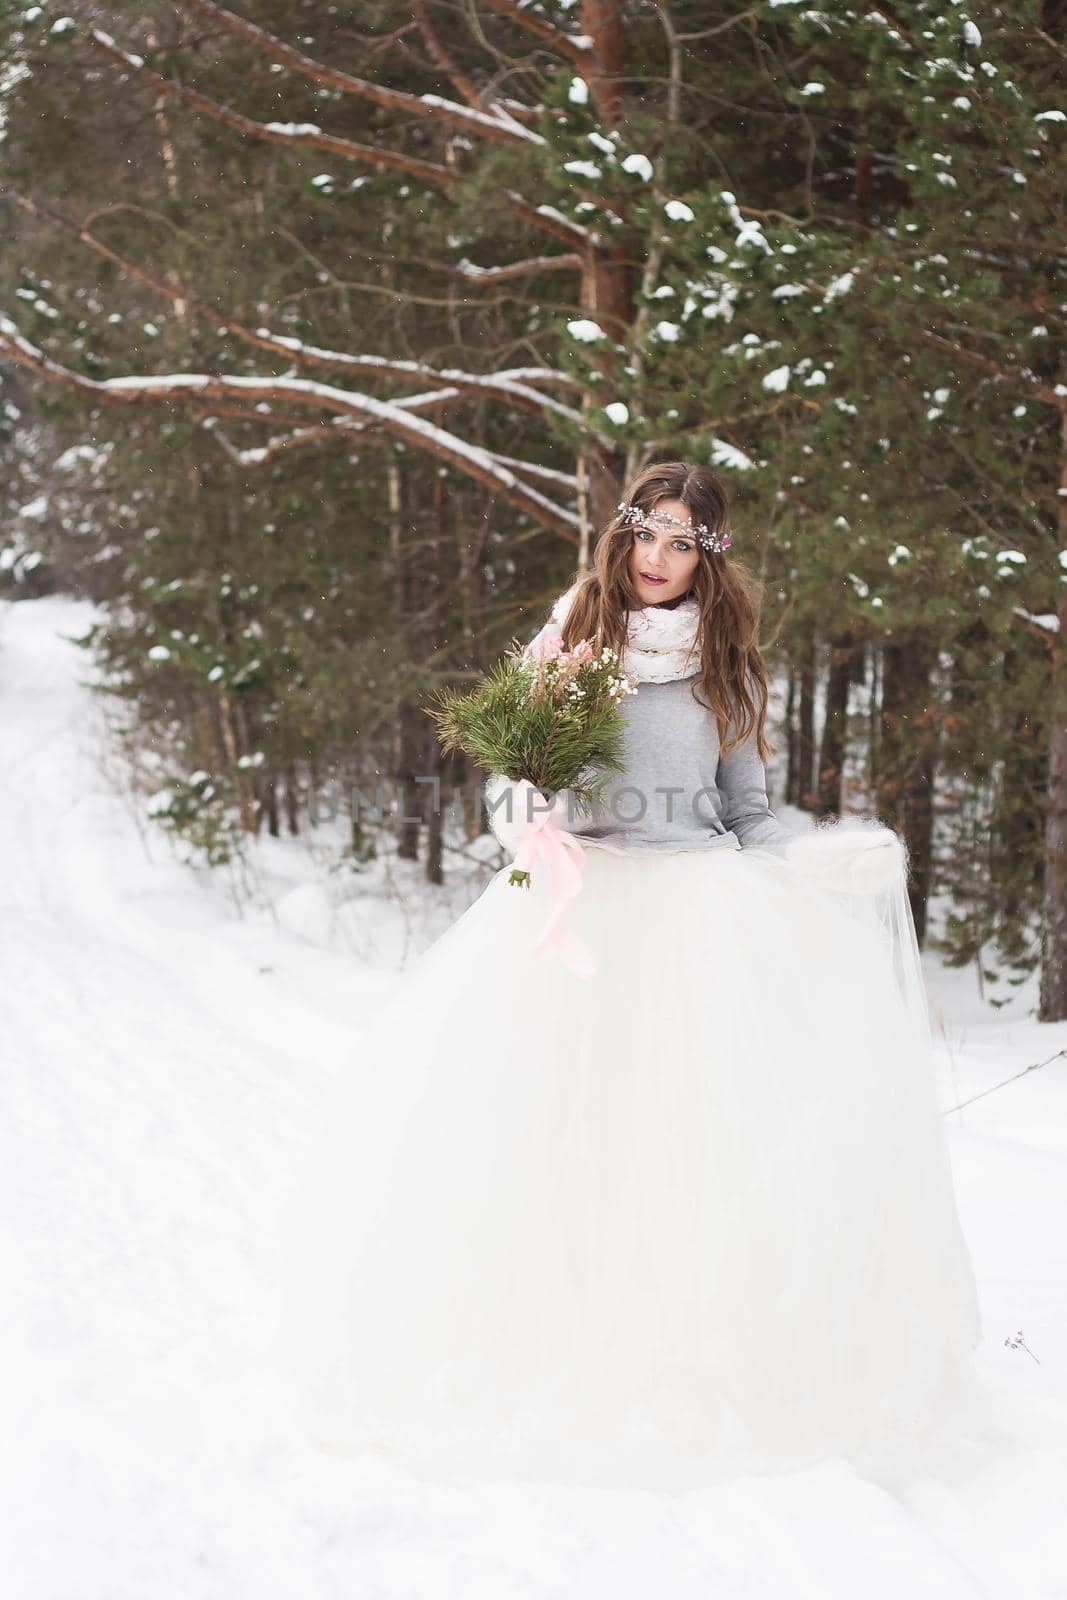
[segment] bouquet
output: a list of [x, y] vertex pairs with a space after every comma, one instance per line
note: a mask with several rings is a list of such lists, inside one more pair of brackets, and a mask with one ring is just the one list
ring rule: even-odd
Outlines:
[[[621, 697], [636, 690], [636, 684], [622, 671], [611, 647], [597, 649], [585, 638], [566, 651], [559, 633], [547, 625], [529, 647], [511, 649], [471, 692], [439, 691], [437, 709], [427, 708], [436, 721], [443, 750], [461, 750], [500, 779], [526, 813], [512, 834], [517, 856], [507, 883], [530, 888], [534, 863], [546, 872], [549, 910], [546, 923], [532, 950], [539, 957], [555, 950], [569, 969], [585, 978], [594, 970], [591, 955], [583, 942], [562, 921], [567, 904], [581, 889], [585, 852], [573, 834], [557, 826], [556, 812], [560, 791], [568, 790], [576, 804], [594, 804], [609, 776], [623, 770]], [[536, 791], [551, 796], [551, 803], [534, 817], [529, 810]]]
[[[606, 646], [597, 651], [586, 638], [565, 650], [560, 633], [545, 628], [528, 647], [513, 646], [472, 691], [440, 690], [437, 708], [430, 708], [444, 751], [460, 750], [510, 784], [528, 814], [517, 835], [518, 856], [508, 884], [530, 887], [530, 864], [537, 853], [558, 863], [560, 847], [576, 841], [555, 827], [555, 800], [564, 789], [580, 807], [596, 803], [609, 776], [623, 770], [621, 700], [637, 686], [620, 668], [615, 651]], [[552, 797], [553, 803], [535, 818], [528, 816], [532, 790]]]

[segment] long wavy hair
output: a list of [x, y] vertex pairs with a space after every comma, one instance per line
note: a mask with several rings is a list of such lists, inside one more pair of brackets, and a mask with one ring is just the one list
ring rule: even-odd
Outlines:
[[[741, 560], [706, 550], [697, 543], [700, 558], [688, 591], [700, 608], [701, 672], [693, 681], [693, 695], [716, 717], [722, 754], [727, 754], [755, 729], [756, 745], [762, 761], [772, 753], [765, 731], [769, 679], [757, 638], [765, 586]], [[591, 570], [577, 577], [578, 588], [561, 632], [567, 649], [581, 639], [622, 652], [627, 638], [628, 612], [643, 605], [629, 574], [634, 527], [623, 520], [625, 509], [634, 506], [650, 512], [659, 501], [678, 500], [686, 506], [694, 523], [704, 522], [712, 533], [725, 533], [730, 521], [728, 497], [721, 479], [709, 468], [678, 461], [651, 463], [632, 480], [618, 510], [597, 536]], [[731, 714], [733, 735], [728, 737]]]

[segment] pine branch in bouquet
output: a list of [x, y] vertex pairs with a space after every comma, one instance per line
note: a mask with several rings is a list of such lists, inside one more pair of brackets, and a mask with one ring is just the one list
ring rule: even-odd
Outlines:
[[610, 649], [596, 651], [585, 641], [579, 641], [572, 651], [556, 650], [531, 656], [514, 647], [470, 691], [440, 690], [435, 697], [438, 706], [425, 708], [436, 723], [443, 751], [461, 750], [488, 772], [500, 772], [513, 783], [524, 779], [550, 794], [568, 788], [578, 804], [590, 804], [598, 797], [609, 776], [623, 771], [621, 698], [635, 689]]

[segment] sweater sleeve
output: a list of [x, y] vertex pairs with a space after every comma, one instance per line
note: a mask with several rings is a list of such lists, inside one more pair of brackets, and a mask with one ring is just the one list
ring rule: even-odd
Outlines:
[[723, 801], [723, 821], [737, 836], [743, 848], [759, 847], [784, 856], [794, 835], [777, 820], [769, 805], [765, 768], [757, 748], [754, 727], [742, 742], [725, 757], [720, 754], [715, 781]]
[[531, 640], [522, 649], [522, 659], [527, 660], [531, 658], [538, 643], [551, 635], [558, 635], [562, 631], [558, 622], [550, 621], [542, 626]]

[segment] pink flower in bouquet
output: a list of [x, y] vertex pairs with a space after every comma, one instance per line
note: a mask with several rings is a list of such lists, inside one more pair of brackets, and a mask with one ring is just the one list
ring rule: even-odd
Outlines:
[[594, 659], [594, 648], [588, 639], [583, 638], [577, 642], [570, 653], [571, 659], [576, 662], [584, 662]]
[[533, 642], [532, 651], [536, 660], [543, 661], [553, 660], [560, 656], [563, 650], [562, 639], [560, 633], [544, 632]]

